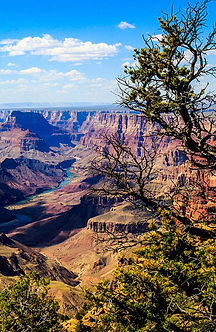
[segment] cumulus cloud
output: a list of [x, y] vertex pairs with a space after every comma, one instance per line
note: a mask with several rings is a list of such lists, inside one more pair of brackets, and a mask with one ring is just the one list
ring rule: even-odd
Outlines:
[[59, 81], [67, 80], [72, 81], [77, 81], [81, 82], [82, 81], [86, 81], [87, 79], [85, 75], [79, 71], [74, 69], [70, 71], [66, 72], [62, 72], [51, 69], [52, 70], [47, 70], [36, 67], [33, 67], [18, 71], [12, 71], [11, 73], [17, 74], [19, 75], [32, 76], [36, 78], [37, 80], [42, 81], [54, 81], [52, 82]]
[[6, 52], [10, 56], [24, 55], [29, 53], [33, 55], [40, 55], [49, 56], [49, 61], [70, 62], [82, 62], [88, 60], [101, 60], [104, 58], [113, 56], [118, 53], [118, 49], [121, 43], [112, 44], [102, 43], [93, 43], [90, 41], [84, 42], [78, 39], [72, 38], [66, 38], [63, 40], [54, 39], [50, 34], [46, 34], [41, 37], [33, 37], [29, 36], [19, 40], [15, 39], [11, 39], [0, 41], [0, 44], [5, 46], [0, 47], [0, 52]]
[[[57, 71], [52, 69], [50, 70], [42, 69], [38, 67], [30, 67], [30, 68], [19, 70], [0, 69], [0, 74], [7, 76], [8, 75], [9, 76], [18, 77], [19, 83], [21, 79], [22, 80], [24, 81], [28, 80], [32, 82], [30, 83], [44, 83], [42, 84], [48, 83], [47, 86], [50, 84], [54, 87], [53, 83], [70, 84], [72, 87], [71, 82], [76, 82], [76, 84], [88, 83], [89, 82], [91, 83], [96, 81], [97, 82], [101, 81], [100, 77], [94, 79], [90, 79], [85, 76], [85, 74], [75, 69], [65, 72]], [[17, 80], [8, 80], [8, 83], [11, 82], [11, 84], [17, 82]], [[19, 77], [22, 76], [22, 78]]]
[[20, 83], [20, 80], [16, 80], [12, 79], [13, 80], [2, 80], [0, 81], [0, 85], [4, 85], [2, 86], [8, 85], [12, 85]]
[[0, 41], [0, 45], [5, 45], [17, 42], [20, 40], [18, 39], [5, 39]]
[[9, 70], [4, 68], [0, 69], [0, 74], [2, 73], [5, 75], [0, 75], [0, 94], [4, 97], [3, 102], [8, 102], [12, 99], [18, 101], [30, 101], [38, 99], [38, 101], [59, 101], [59, 98], [69, 102], [72, 100], [83, 101], [83, 100], [99, 102], [110, 100], [113, 96], [111, 92], [114, 90], [116, 83], [100, 77], [89, 78], [84, 73], [74, 69], [67, 71], [63, 71], [51, 69], [49, 70], [38, 67], [31, 67], [27, 68], [19, 69], [14, 68]]
[[66, 84], [62, 86], [62, 89], [70, 89], [74, 87], [74, 84], [73, 84], [69, 83], [71, 84]]
[[18, 66], [14, 63], [10, 62], [6, 65], [9, 67], [15, 67]]
[[32, 74], [39, 73], [43, 72], [43, 70], [37, 67], [32, 67], [24, 70], [22, 70], [18, 73], [25, 74]]
[[130, 28], [128, 29], [133, 29], [136, 27], [134, 25], [129, 23], [125, 21], [121, 21], [118, 25], [119, 28], [124, 30]]

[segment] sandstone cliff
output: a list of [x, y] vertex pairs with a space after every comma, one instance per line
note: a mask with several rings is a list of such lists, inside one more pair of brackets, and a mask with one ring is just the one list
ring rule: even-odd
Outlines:
[[121, 233], [141, 234], [148, 231], [148, 222], [151, 218], [151, 214], [145, 211], [136, 210], [131, 204], [123, 203], [115, 207], [112, 207], [110, 211], [99, 215], [95, 217], [88, 220], [87, 228], [93, 232], [102, 233], [108, 233], [112, 234]]
[[[61, 110], [41, 110], [33, 115], [36, 123], [40, 118], [43, 124], [41, 131], [34, 135], [35, 144], [37, 140], [38, 151], [46, 148], [37, 138], [45, 132], [54, 133], [51, 128], [59, 127], [59, 130], [67, 131], [76, 142], [75, 143], [80, 145], [81, 149], [91, 150], [94, 146], [104, 145], [104, 134], [116, 134], [128, 145], [132, 147], [135, 153], [139, 156], [142, 154], [142, 144], [148, 135], [154, 133], [156, 129], [155, 125], [148, 125], [140, 115], [127, 113], [117, 113], [97, 111], [79, 111]], [[152, 184], [152, 190], [158, 189], [160, 193], [174, 191], [176, 186], [184, 187], [185, 186], [194, 186], [194, 190], [192, 190], [187, 202], [188, 207], [194, 208], [186, 212], [194, 215], [198, 218], [205, 210], [214, 212], [215, 208], [214, 204], [215, 188], [215, 176], [202, 172], [197, 172], [188, 161], [186, 155], [181, 151], [181, 147], [178, 141], [165, 137], [158, 143], [158, 156], [156, 162], [156, 167], [158, 174], [154, 184]], [[20, 115], [21, 112], [12, 112], [8, 119], [8, 123], [16, 127], [12, 130], [20, 130], [19, 126], [23, 126], [21, 132], [25, 132], [26, 124], [24, 120], [31, 116], [31, 112]], [[197, 195], [197, 191], [194, 185], [200, 178], [203, 185], [208, 186], [208, 197], [203, 197], [201, 194]], [[74, 167], [74, 171], [81, 170], [83, 163], [86, 163], [86, 159], [80, 154], [79, 160]], [[22, 147], [26, 150], [32, 147], [31, 143], [23, 139]], [[46, 155], [46, 161], [51, 160], [51, 154]], [[63, 150], [62, 159], [66, 156], [65, 150]], [[42, 138], [45, 143], [49, 149], [49, 144]], [[57, 160], [56, 154], [52, 158]], [[42, 152], [44, 157], [46, 153]], [[36, 130], [35, 127], [30, 128]], [[148, 141], [144, 144], [149, 144]], [[17, 139], [15, 134], [15, 140]]]

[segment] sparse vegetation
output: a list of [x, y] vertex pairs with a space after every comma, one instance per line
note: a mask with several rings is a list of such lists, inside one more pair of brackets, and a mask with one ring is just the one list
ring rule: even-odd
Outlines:
[[[106, 188], [101, 191], [110, 195], [120, 195], [134, 198], [160, 215], [162, 225], [158, 227], [154, 222], [150, 224], [150, 232], [144, 235], [140, 247], [131, 254], [130, 260], [126, 260], [115, 270], [112, 282], [107, 280], [98, 284], [94, 292], [86, 290], [87, 303], [78, 317], [77, 331], [113, 331], [198, 332], [212, 332], [216, 330], [216, 248], [215, 213], [212, 214], [210, 220], [198, 220], [195, 225], [192, 217], [185, 212], [178, 213], [174, 207], [165, 205], [155, 197], [153, 199], [146, 187], [146, 176], [150, 176], [145, 170], [151, 169], [151, 162], [144, 153], [144, 167], [135, 158], [136, 168], [131, 163], [131, 150], [121, 143], [111, 150], [104, 148], [100, 165], [93, 165], [93, 169], [106, 177]], [[171, 13], [159, 19], [161, 28], [161, 35], [144, 38], [145, 48], [135, 51], [136, 66], [124, 69], [127, 77], [119, 79], [121, 93], [121, 104], [139, 112], [147, 122], [157, 124], [157, 130], [152, 134], [157, 138], [164, 135], [179, 140], [192, 165], [200, 172], [215, 174], [216, 157], [215, 138], [215, 111], [206, 112], [215, 102], [215, 95], [208, 92], [208, 85], [199, 88], [199, 79], [205, 75], [215, 75], [215, 69], [208, 66], [205, 54], [216, 48], [216, 28], [206, 37], [202, 33], [206, 23], [208, 1], [188, 7], [183, 15]], [[115, 147], [116, 143], [111, 136], [109, 146]], [[205, 195], [205, 189], [200, 181], [199, 185]], [[128, 158], [124, 157], [128, 151]]]
[[29, 275], [20, 276], [16, 282], [0, 291], [0, 331], [5, 332], [16, 332], [33, 331], [37, 332], [54, 331], [63, 331], [62, 322], [67, 318], [59, 313], [59, 306], [56, 300], [49, 296], [48, 295], [48, 290], [49, 280], [39, 276], [37, 272], [33, 272]]
[[[191, 201], [184, 186], [172, 193], [168, 192], [169, 200], [163, 195], [155, 195], [149, 185], [156, 176], [154, 167], [157, 156], [157, 143], [162, 136], [177, 141], [183, 154], [187, 156], [189, 165], [199, 173], [198, 181], [192, 192], [216, 203], [215, 186], [209, 192], [205, 180], [205, 174], [216, 176], [216, 125], [215, 112], [212, 108], [216, 101], [216, 95], [210, 92], [208, 85], [200, 86], [200, 79], [211, 74], [216, 78], [216, 69], [209, 66], [206, 56], [209, 52], [216, 49], [216, 27], [208, 34], [202, 33], [206, 25], [208, 0], [188, 7], [183, 14], [173, 12], [160, 18], [161, 34], [144, 37], [144, 47], [140, 50], [135, 49], [134, 65], [125, 67], [125, 76], [118, 79], [121, 96], [121, 104], [136, 112], [154, 129], [149, 135], [143, 134], [142, 141], [139, 145], [139, 155], [123, 140], [119, 132], [114, 136], [106, 137], [108, 145], [102, 147], [99, 159], [95, 158], [91, 166], [96, 175], [102, 174], [104, 187], [97, 188], [98, 192], [112, 196], [132, 199], [136, 206], [144, 207], [150, 215], [147, 223], [149, 231], [134, 238], [129, 244], [127, 234], [114, 237], [117, 242], [116, 251], [119, 245], [123, 249], [134, 246], [134, 250], [123, 256], [114, 272], [112, 280], [105, 280], [96, 285], [95, 290], [89, 289], [85, 290], [86, 303], [76, 317], [69, 320], [59, 312], [59, 303], [48, 294], [49, 281], [42, 277], [36, 272], [18, 277], [17, 281], [0, 291], [0, 332], [49, 332], [53, 331], [99, 332], [103, 331], [132, 332], [216, 332], [216, 244], [215, 211], [214, 206], [208, 215], [203, 214], [202, 218], [193, 218], [186, 205]], [[68, 291], [60, 282], [55, 282], [54, 287], [61, 291]], [[16, 248], [9, 245], [8, 259]], [[105, 264], [101, 258], [99, 265]], [[81, 209], [79, 205], [74, 214]], [[14, 265], [18, 261], [14, 257]]]

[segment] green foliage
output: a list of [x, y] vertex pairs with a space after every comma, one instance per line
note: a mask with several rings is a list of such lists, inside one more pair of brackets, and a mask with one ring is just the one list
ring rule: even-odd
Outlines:
[[115, 270], [112, 282], [107, 280], [98, 284], [94, 293], [86, 290], [87, 306], [78, 318], [80, 322], [77, 327], [77, 331], [146, 331], [156, 331], [161, 332], [170, 331], [182, 331], [211, 332], [216, 331], [216, 245], [214, 240], [202, 241], [183, 232], [176, 224], [174, 220], [164, 217], [163, 226], [159, 232], [152, 231], [144, 236], [142, 247], [135, 251], [129, 266], [120, 266]]
[[[141, 247], [134, 251], [129, 263], [123, 264], [116, 269], [111, 282], [107, 280], [99, 283], [94, 292], [86, 290], [86, 305], [77, 317], [78, 321], [76, 330], [80, 332], [86, 331], [147, 332], [216, 332], [216, 246], [214, 222], [207, 226], [200, 220], [198, 229], [192, 218], [185, 213], [181, 214], [175, 208], [164, 205], [156, 199], [149, 198], [145, 191], [144, 173], [142, 169], [138, 176], [134, 171], [134, 177], [139, 185], [140, 193], [134, 185], [133, 197], [160, 213], [162, 226], [158, 228], [152, 222], [149, 232], [144, 235]], [[172, 13], [159, 19], [163, 34], [156, 41], [154, 37], [144, 38], [145, 47], [140, 50], [135, 49], [134, 59], [136, 66], [125, 68], [126, 78], [119, 79], [122, 105], [139, 112], [147, 121], [158, 125], [158, 131], [155, 135], [164, 135], [180, 140], [185, 151], [195, 165], [200, 168], [200, 174], [202, 168], [215, 172], [216, 164], [215, 129], [215, 112], [204, 112], [216, 103], [216, 95], [208, 94], [206, 88], [195, 87], [195, 83], [204, 75], [212, 74], [216, 77], [216, 68], [209, 68], [205, 57], [209, 50], [216, 50], [216, 26], [208, 36], [201, 34], [206, 22], [206, 7], [208, 0], [201, 4], [197, 3], [194, 7], [189, 6], [185, 14], [179, 18]], [[117, 184], [114, 193], [121, 194], [120, 188], [124, 188], [124, 197], [130, 197], [131, 193], [130, 178], [127, 172], [128, 165], [124, 165], [124, 177], [122, 181], [120, 172], [110, 163], [112, 155], [108, 153], [108, 157], [104, 156], [106, 168], [101, 169], [101, 173]], [[119, 165], [120, 152], [115, 159], [115, 165]], [[204, 192], [206, 190], [202, 183], [198, 183]], [[117, 148], [125, 152], [121, 143]], [[186, 58], [189, 52], [190, 59]], [[111, 189], [106, 192], [112, 193]]]
[[144, 36], [144, 47], [139, 50], [135, 48], [134, 58], [135, 62], [135, 66], [126, 66], [124, 71], [126, 76], [118, 79], [119, 84], [121, 91], [121, 104], [133, 110], [141, 112], [143, 116], [150, 121], [158, 124], [160, 128], [160, 134], [174, 137], [181, 140], [188, 152], [192, 161], [200, 166], [209, 168], [216, 169], [216, 164], [215, 160], [216, 152], [216, 147], [210, 142], [215, 136], [215, 129], [211, 127], [214, 123], [215, 112], [210, 120], [210, 115], [206, 116], [203, 111], [212, 108], [216, 101], [216, 94], [208, 91], [208, 84], [199, 84], [201, 78], [210, 75], [216, 76], [216, 67], [211, 67], [208, 63], [206, 57], [209, 51], [216, 49], [216, 25], [209, 34], [202, 32], [206, 26], [207, 8], [208, 0], [200, 4], [197, 2], [195, 6], [188, 5], [186, 12], [181, 15], [176, 15], [172, 13], [169, 15], [165, 14], [159, 20], [162, 33], [157, 36]]
[[20, 276], [17, 281], [0, 292], [0, 331], [5, 332], [16, 332], [33, 331], [37, 332], [54, 331], [62, 331], [61, 322], [63, 321], [64, 317], [58, 313], [59, 307], [58, 303], [52, 298], [48, 296], [48, 289], [49, 281], [41, 277], [35, 272], [33, 272], [29, 275]]

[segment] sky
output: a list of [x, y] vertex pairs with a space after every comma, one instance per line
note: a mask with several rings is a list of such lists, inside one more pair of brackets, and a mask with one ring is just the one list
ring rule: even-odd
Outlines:
[[[0, 103], [46, 102], [53, 103], [74, 103], [81, 102], [98, 104], [103, 103], [112, 103], [118, 101], [118, 90], [116, 82], [116, 78], [123, 75], [125, 63], [133, 64], [133, 49], [143, 47], [142, 35], [148, 34], [153, 35], [160, 33], [159, 23], [157, 18], [162, 15], [161, 10], [169, 13], [172, 5], [176, 11], [186, 9], [188, 1], [181, 0], [167, 1], [135, 0], [131, 1], [125, 0], [91, 0], [81, 1], [67, 0], [1, 0], [0, 23]], [[208, 26], [212, 25], [215, 19], [216, 1], [210, 1], [209, 6]], [[216, 64], [215, 56], [211, 55], [211, 64]]]

